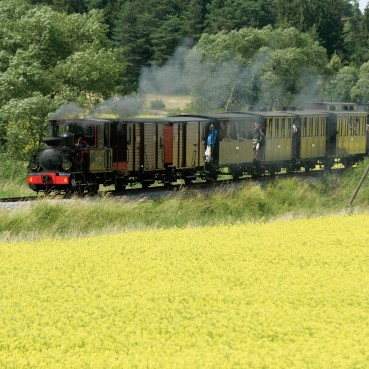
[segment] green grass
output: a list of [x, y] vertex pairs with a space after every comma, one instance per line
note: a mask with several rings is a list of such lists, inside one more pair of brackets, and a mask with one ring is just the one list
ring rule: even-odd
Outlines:
[[31, 191], [26, 183], [27, 167], [28, 162], [14, 161], [6, 158], [0, 155], [0, 198], [15, 197], [31, 195], [35, 192]]
[[[267, 221], [277, 218], [292, 218], [313, 217], [324, 214], [328, 214], [367, 211], [369, 203], [369, 186], [365, 181], [354, 203], [354, 210], [347, 205], [368, 161], [364, 161], [340, 176], [333, 171], [324, 175], [322, 180], [308, 182], [295, 177], [284, 179], [276, 179], [264, 187], [257, 182], [247, 182], [239, 189], [225, 185], [209, 193], [195, 192], [184, 189], [175, 194], [156, 200], [139, 199], [133, 200], [112, 198], [107, 195], [95, 198], [79, 199], [62, 201], [58, 200], [53, 201], [43, 200], [33, 202], [14, 210], [0, 210], [0, 240], [4, 241], [26, 239], [35, 239], [47, 237], [58, 237], [81, 236], [104, 233], [146, 229], [165, 229], [173, 227], [187, 227]], [[6, 178], [0, 186], [2, 197], [23, 195], [31, 192], [25, 183], [25, 171], [20, 164], [3, 163], [1, 169], [2, 178]], [[14, 185], [19, 187], [12, 191]]]
[[[243, 223], [259, 221], [268, 221], [275, 218], [288, 217], [294, 218], [313, 217], [318, 215], [353, 211], [348, 206], [349, 199], [363, 171], [364, 162], [356, 168], [348, 171], [340, 178], [334, 173], [325, 175], [322, 181], [310, 183], [297, 178], [277, 179], [265, 187], [256, 182], [246, 183], [239, 190], [226, 185], [209, 194], [184, 190], [175, 195], [155, 200], [142, 199], [133, 201], [123, 198], [119, 200], [105, 196], [99, 198], [77, 199], [73, 201], [54, 201], [42, 200], [14, 210], [0, 210], [0, 236], [2, 240], [12, 240], [51, 237], [83, 236], [108, 232], [118, 232], [143, 229], [181, 227]], [[369, 190], [365, 182], [354, 203], [357, 212], [368, 208]]]

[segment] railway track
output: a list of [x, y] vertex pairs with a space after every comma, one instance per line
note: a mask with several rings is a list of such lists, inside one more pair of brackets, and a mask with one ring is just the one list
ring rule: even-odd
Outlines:
[[44, 198], [44, 196], [26, 196], [22, 197], [16, 197], [4, 198], [0, 198], [0, 202], [2, 203], [13, 202], [24, 202], [37, 200], [41, 198]]

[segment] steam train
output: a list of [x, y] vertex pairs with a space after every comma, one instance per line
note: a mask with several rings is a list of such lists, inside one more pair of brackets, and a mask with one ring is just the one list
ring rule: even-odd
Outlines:
[[[289, 172], [308, 171], [318, 165], [327, 169], [338, 163], [348, 167], [360, 161], [369, 151], [368, 119], [369, 113], [356, 104], [334, 103], [318, 103], [301, 110], [231, 112], [206, 115], [184, 115], [161, 118], [101, 119], [61, 119], [49, 121], [49, 135], [42, 140], [47, 147], [32, 155], [29, 163], [27, 180], [29, 187], [34, 191], [87, 194], [96, 194], [100, 185], [107, 186], [114, 185], [117, 191], [122, 191], [127, 185], [140, 184], [143, 189], [157, 182], [167, 185], [182, 179], [187, 185], [197, 179], [214, 182], [222, 174], [231, 175], [235, 179], [247, 175], [255, 178], [266, 175], [273, 176], [283, 170]], [[206, 140], [210, 125], [214, 127], [217, 134], [212, 146], [211, 159], [205, 161]], [[263, 138], [260, 149], [256, 156], [253, 144], [252, 131], [255, 124], [259, 125]]]

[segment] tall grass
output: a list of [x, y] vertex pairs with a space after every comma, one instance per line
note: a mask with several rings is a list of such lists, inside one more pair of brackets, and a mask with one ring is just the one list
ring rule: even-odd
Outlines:
[[[232, 186], [223, 186], [207, 193], [182, 190], [177, 194], [154, 200], [141, 199], [133, 201], [123, 197], [120, 201], [107, 197], [70, 201], [39, 201], [14, 210], [0, 210], [0, 236], [3, 240], [48, 237], [65, 237], [69, 235], [80, 236], [105, 232], [117, 232], [135, 229], [180, 227], [267, 221], [276, 217], [303, 217], [348, 210], [348, 201], [369, 161], [365, 160], [356, 167], [350, 169], [343, 175], [338, 175], [335, 171], [327, 172], [321, 180], [308, 182], [297, 178], [277, 179], [265, 186], [257, 182], [246, 183], [240, 188]], [[0, 169], [0, 197], [20, 196], [32, 193], [25, 183], [26, 163], [1, 160]], [[366, 210], [369, 204], [369, 187], [366, 180], [353, 204], [357, 210]]]
[[12, 197], [25, 196], [29, 195], [33, 193], [28, 187], [26, 183], [27, 166], [28, 162], [12, 160], [0, 154], [0, 198]]
[[[268, 221], [277, 217], [290, 218], [312, 217], [318, 215], [353, 211], [348, 206], [348, 201], [362, 174], [367, 162], [367, 160], [356, 167], [347, 171], [343, 176], [339, 176], [333, 171], [324, 175], [322, 180], [309, 182], [297, 178], [277, 179], [265, 186], [257, 182], [247, 182], [241, 187], [225, 186], [206, 192], [183, 190], [174, 195], [170, 195], [156, 200], [141, 199], [133, 200], [124, 197], [119, 200], [105, 196], [98, 198], [53, 201], [43, 200], [28, 204], [13, 210], [0, 210], [0, 237], [3, 241], [52, 237], [82, 236], [102, 233], [146, 229], [160, 229], [174, 227], [180, 227], [243, 223], [259, 221]], [[365, 182], [354, 203], [356, 211], [366, 211], [369, 204], [369, 185]]]

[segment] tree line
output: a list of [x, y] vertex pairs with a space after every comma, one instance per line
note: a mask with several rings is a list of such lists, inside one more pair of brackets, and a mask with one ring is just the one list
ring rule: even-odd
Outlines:
[[[41, 138], [45, 134], [47, 118], [64, 104], [74, 102], [83, 107], [93, 106], [114, 96], [134, 94], [140, 91], [144, 70], [159, 70], [171, 63], [176, 65], [169, 72], [169, 77], [193, 98], [193, 108], [199, 111], [244, 108], [251, 105], [264, 105], [275, 106], [302, 103], [305, 99], [350, 100], [369, 100], [369, 86], [366, 80], [369, 72], [369, 7], [361, 14], [357, 0], [239, 0], [147, 0], [1, 0], [0, 5], [0, 89], [0, 150], [16, 155], [24, 154], [37, 148]], [[173, 57], [186, 39], [185, 51], [174, 61]]]
[[196, 43], [203, 34], [216, 34], [223, 31], [239, 30], [243, 28], [261, 28], [270, 25], [274, 28], [284, 28], [295, 27], [299, 32], [310, 33], [327, 51], [328, 57], [336, 54], [345, 66], [352, 63], [357, 67], [369, 59], [369, 7], [361, 14], [357, 0], [193, 0], [111, 0], [32, 0], [32, 4], [46, 4], [56, 10], [68, 13], [86, 13], [94, 9], [101, 9], [104, 14], [104, 21], [108, 28], [108, 37], [116, 47], [122, 47], [122, 54], [127, 62], [127, 77], [121, 87], [122, 92], [129, 93], [137, 89], [138, 78], [142, 67], [152, 65], [163, 65], [183, 39], [190, 38]]

